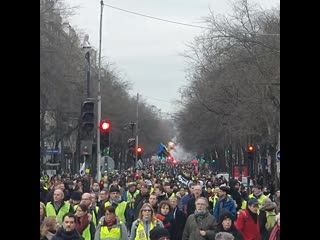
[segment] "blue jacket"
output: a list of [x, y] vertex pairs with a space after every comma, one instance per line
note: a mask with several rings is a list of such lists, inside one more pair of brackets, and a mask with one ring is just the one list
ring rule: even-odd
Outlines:
[[218, 200], [215, 205], [213, 213], [213, 217], [214, 215], [215, 219], [219, 219], [220, 211], [220, 204], [222, 204], [222, 210], [226, 210], [230, 212], [231, 213], [233, 218], [235, 219], [237, 214], [237, 212], [233, 199], [229, 197], [227, 197], [222, 200]]

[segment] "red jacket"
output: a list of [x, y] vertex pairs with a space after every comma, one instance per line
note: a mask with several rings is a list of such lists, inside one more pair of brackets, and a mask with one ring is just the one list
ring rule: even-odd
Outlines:
[[242, 233], [243, 239], [244, 240], [260, 240], [260, 234], [259, 221], [257, 218], [257, 223], [255, 223], [252, 217], [249, 213], [248, 209], [241, 211], [238, 216], [235, 224], [236, 228]]

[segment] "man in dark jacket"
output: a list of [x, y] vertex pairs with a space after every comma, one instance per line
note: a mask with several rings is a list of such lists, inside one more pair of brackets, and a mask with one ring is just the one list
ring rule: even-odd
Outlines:
[[62, 221], [62, 225], [58, 230], [51, 240], [84, 240], [84, 238], [77, 232], [75, 228], [76, 226], [75, 221], [75, 217], [73, 213], [67, 213], [63, 216]]
[[230, 194], [232, 199], [235, 200], [235, 201], [237, 205], [236, 210], [239, 211], [237, 210], [241, 209], [242, 203], [242, 197], [239, 190], [240, 188], [240, 183], [237, 179], [233, 180], [230, 184]]
[[187, 218], [185, 213], [180, 210], [177, 205], [178, 201], [177, 197], [174, 196], [169, 198], [169, 202], [172, 210], [173, 215], [173, 219], [172, 226], [170, 234], [172, 236], [171, 240], [181, 240], [186, 221]]
[[163, 227], [158, 227], [158, 226], [154, 228], [150, 231], [150, 240], [158, 240], [163, 239], [170, 240], [170, 235], [167, 229]]
[[136, 197], [134, 204], [135, 211], [134, 215], [134, 219], [138, 219], [139, 213], [141, 208], [144, 203], [147, 203], [150, 196], [150, 189], [147, 184], [145, 184], [145, 183], [141, 185], [140, 192]]
[[242, 234], [239, 232], [235, 226], [234, 221], [232, 214], [228, 211], [223, 211], [220, 215], [218, 223], [215, 231], [213, 237], [209, 236], [207, 237], [212, 237], [209, 239], [214, 239], [219, 232], [227, 232], [233, 235], [234, 239], [235, 240], [243, 240]]

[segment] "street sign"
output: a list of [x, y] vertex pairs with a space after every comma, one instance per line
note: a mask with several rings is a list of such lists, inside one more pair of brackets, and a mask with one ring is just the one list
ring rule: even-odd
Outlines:
[[55, 154], [59, 153], [59, 149], [47, 149], [46, 152], [48, 154]]
[[280, 160], [280, 151], [279, 149], [276, 153], [276, 158], [279, 162]]

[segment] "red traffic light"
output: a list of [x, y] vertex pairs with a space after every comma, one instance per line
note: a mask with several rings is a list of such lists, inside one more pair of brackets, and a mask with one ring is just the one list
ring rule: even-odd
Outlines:
[[253, 152], [254, 150], [254, 146], [252, 145], [248, 145], [247, 148], [248, 153], [249, 152]]
[[137, 153], [142, 153], [142, 148], [140, 147], [139, 146], [136, 150]]
[[101, 120], [100, 125], [100, 131], [103, 132], [108, 132], [110, 129], [110, 122], [109, 122], [105, 120]]

